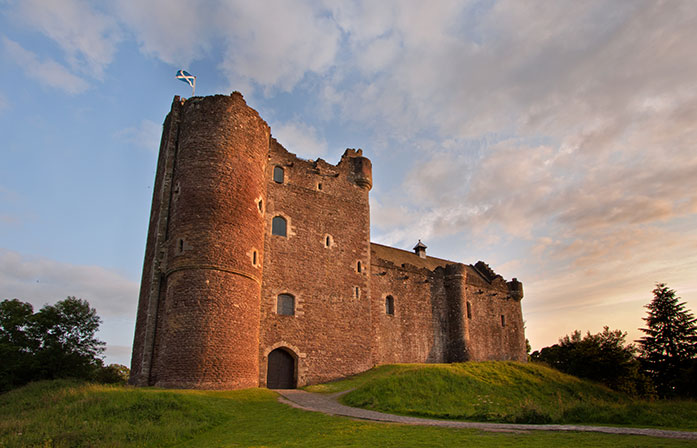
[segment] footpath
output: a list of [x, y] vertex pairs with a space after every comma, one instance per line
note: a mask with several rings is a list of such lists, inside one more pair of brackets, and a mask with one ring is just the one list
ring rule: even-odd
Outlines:
[[346, 406], [338, 403], [338, 397], [347, 392], [342, 392], [335, 394], [324, 394], [312, 393], [296, 389], [274, 390], [280, 394], [279, 401], [290, 406], [300, 409], [356, 419], [381, 422], [389, 422], [412, 425], [419, 425], [466, 429], [477, 429], [485, 431], [502, 432], [553, 431], [594, 432], [625, 435], [641, 435], [655, 437], [678, 439], [697, 440], [697, 432], [675, 431], [645, 428], [636, 428], [572, 425], [552, 425], [489, 423], [482, 423], [447, 420], [438, 420], [389, 414]]

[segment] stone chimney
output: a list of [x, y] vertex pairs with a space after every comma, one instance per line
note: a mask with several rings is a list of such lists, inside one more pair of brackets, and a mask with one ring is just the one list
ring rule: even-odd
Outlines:
[[426, 250], [427, 246], [422, 243], [420, 239], [417, 244], [413, 249], [415, 253], [416, 254], [420, 257], [422, 258], [426, 258]]

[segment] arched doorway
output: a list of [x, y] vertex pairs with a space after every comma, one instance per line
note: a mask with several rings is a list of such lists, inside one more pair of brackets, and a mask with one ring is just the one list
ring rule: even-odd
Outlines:
[[294, 389], [296, 386], [295, 371], [295, 359], [289, 352], [282, 348], [278, 348], [269, 353], [268, 358], [267, 381], [267, 387], [271, 389]]

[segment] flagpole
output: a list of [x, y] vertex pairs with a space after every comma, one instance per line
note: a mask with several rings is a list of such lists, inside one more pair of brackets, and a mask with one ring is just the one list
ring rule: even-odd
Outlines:
[[195, 96], [196, 79], [196, 77], [194, 77], [192, 89], [192, 97]]

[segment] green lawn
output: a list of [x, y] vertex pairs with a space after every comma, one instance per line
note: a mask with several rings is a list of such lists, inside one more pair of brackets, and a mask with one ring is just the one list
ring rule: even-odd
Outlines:
[[361, 422], [294, 409], [279, 403], [274, 392], [262, 388], [225, 392], [180, 391], [92, 385], [63, 381], [36, 383], [0, 396], [0, 447], [272, 447], [407, 447], [430, 446], [535, 447], [560, 446], [589, 447], [665, 447], [694, 446], [694, 441], [669, 440], [638, 436], [620, 436], [586, 433], [553, 433], [534, 431], [523, 433], [500, 433]]
[[382, 366], [360, 375], [337, 382], [308, 387], [311, 392], [333, 392], [356, 389], [341, 398], [348, 405], [396, 414], [477, 421], [528, 423], [559, 423], [613, 425], [697, 431], [697, 401], [650, 401], [636, 400], [592, 382], [582, 380], [538, 364], [510, 362], [469, 362], [456, 364], [407, 364]]

